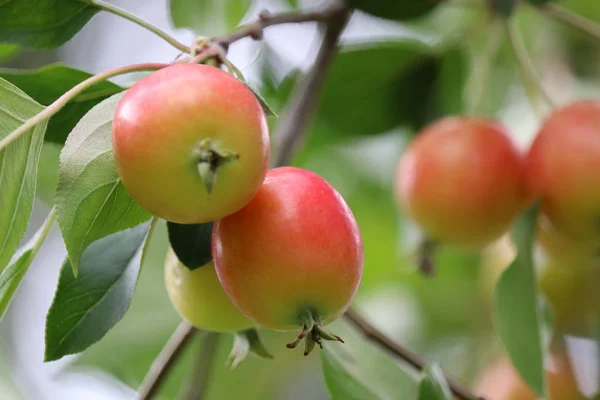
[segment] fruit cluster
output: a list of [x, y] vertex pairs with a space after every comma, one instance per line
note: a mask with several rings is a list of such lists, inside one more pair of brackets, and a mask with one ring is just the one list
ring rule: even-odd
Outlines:
[[363, 264], [363, 246], [357, 223], [342, 197], [323, 179], [312, 172], [296, 168], [284, 167], [268, 170], [269, 152], [269, 135], [265, 115], [254, 94], [241, 82], [218, 68], [204, 65], [176, 64], [152, 74], [136, 83], [121, 99], [113, 124], [113, 149], [119, 174], [130, 195], [144, 208], [160, 218], [180, 224], [214, 223], [212, 234], [212, 262], [192, 270], [184, 266], [173, 252], [169, 253], [165, 266], [165, 279], [168, 293], [174, 306], [182, 316], [198, 328], [223, 332], [244, 330], [257, 325], [280, 331], [302, 330], [298, 338], [287, 347], [294, 347], [305, 337], [306, 355], [322, 340], [342, 340], [322, 330], [345, 311], [354, 297], [361, 279]]
[[[527, 154], [521, 154], [511, 141], [505, 128], [493, 121], [467, 117], [449, 117], [433, 123], [418, 134], [399, 162], [397, 171], [396, 192], [399, 205], [421, 228], [431, 242], [480, 249], [501, 237], [525, 208], [539, 201], [537, 240], [542, 251], [542, 266], [539, 281], [542, 290], [553, 306], [559, 326], [573, 325], [574, 308], [588, 314], [597, 310], [598, 298], [593, 287], [596, 275], [600, 244], [600, 101], [585, 100], [576, 102], [553, 112], [543, 123]], [[512, 258], [500, 255], [502, 259]]]

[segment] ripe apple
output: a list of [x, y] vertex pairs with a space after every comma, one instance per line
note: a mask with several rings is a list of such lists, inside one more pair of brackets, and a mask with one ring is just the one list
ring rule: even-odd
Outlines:
[[528, 200], [527, 187], [523, 169], [523, 159], [502, 126], [492, 121], [463, 117], [447, 117], [426, 127], [411, 144], [398, 163], [396, 182], [396, 195], [401, 208], [414, 220], [431, 240], [456, 246], [480, 248], [498, 238], [506, 231]]
[[115, 113], [112, 128], [113, 149], [118, 172], [125, 187], [134, 200], [151, 213], [169, 221], [180, 223], [203, 223], [223, 217], [238, 210], [248, 203], [261, 185], [267, 170], [269, 154], [269, 139], [267, 122], [263, 110], [251, 90], [235, 78], [215, 67], [192, 64], [174, 64], [151, 74], [133, 85], [122, 98]]
[[245, 316], [234, 306], [225, 293], [217, 277], [213, 262], [191, 271], [180, 262], [174, 252], [170, 248], [165, 262], [164, 271], [165, 283], [169, 297], [174, 307], [183, 318], [199, 329], [221, 332], [241, 331], [255, 326], [256, 324]]
[[590, 242], [596, 246], [600, 245], [600, 101], [592, 100], [577, 101], [553, 112], [543, 125], [532, 145], [527, 158], [528, 179], [535, 193], [542, 201], [542, 210], [558, 231], [578, 242]]
[[288, 346], [294, 347], [306, 336], [306, 355], [323, 339], [340, 340], [320, 329], [338, 318], [347, 308], [355, 295], [361, 279], [363, 267], [363, 246], [358, 226], [350, 210], [338, 192], [322, 178], [310, 171], [289, 167], [270, 170], [262, 186], [249, 204], [239, 211], [216, 222], [213, 229], [212, 248], [216, 271], [225, 291], [234, 304], [246, 315], [262, 326], [281, 331], [302, 330], [298, 340]]

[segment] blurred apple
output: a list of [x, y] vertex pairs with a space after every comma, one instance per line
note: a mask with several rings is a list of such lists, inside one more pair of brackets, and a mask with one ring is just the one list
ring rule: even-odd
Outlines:
[[[530, 388], [525, 384], [517, 373], [508, 359], [500, 359], [483, 371], [475, 387], [475, 392], [481, 396], [488, 400], [535, 400], [538, 398]], [[547, 364], [546, 369], [548, 386], [550, 391], [549, 400], [585, 400], [585, 397], [579, 392], [573, 372], [565, 356], [561, 352], [553, 355]]]
[[[540, 217], [538, 226], [534, 258], [539, 289], [539, 293], [545, 297], [554, 312], [555, 330], [576, 335], [587, 335], [600, 310], [600, 291], [595, 289], [600, 278], [600, 264], [594, 256], [594, 249], [584, 243], [571, 241], [551, 226], [546, 218]], [[482, 251], [479, 289], [485, 306], [489, 308], [493, 307], [493, 297], [498, 278], [516, 257], [516, 249], [509, 236], [505, 235]]]
[[595, 264], [574, 258], [569, 261], [562, 258], [556, 258], [546, 253], [540, 256], [539, 265], [538, 279], [541, 292], [551, 305], [554, 315], [555, 324], [554, 329], [564, 332], [579, 335], [586, 335], [590, 333], [599, 311], [600, 293], [597, 289], [597, 283], [600, 276], [600, 271]]

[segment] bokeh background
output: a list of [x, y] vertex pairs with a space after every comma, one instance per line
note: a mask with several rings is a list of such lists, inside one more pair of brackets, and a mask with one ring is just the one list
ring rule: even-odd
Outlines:
[[[505, 122], [522, 148], [526, 149], [547, 109], [534, 110], [528, 102], [509, 46], [496, 27], [476, 8], [456, 3], [439, 7], [433, 14], [407, 23], [396, 23], [356, 12], [342, 37], [343, 49], [328, 78], [317, 118], [294, 164], [318, 172], [342, 193], [358, 220], [365, 244], [365, 273], [356, 304], [366, 317], [382, 330], [470, 384], [478, 380], [487, 366], [503, 356], [503, 348], [494, 330], [491, 302], [495, 278], [513, 257], [509, 242], [501, 242], [478, 254], [443, 247], [436, 257], [437, 274], [424, 278], [416, 268], [414, 254], [418, 233], [397, 209], [392, 191], [396, 161], [419, 126], [439, 115], [463, 112], [474, 100], [483, 113]], [[61, 263], [66, 254], [58, 229], [54, 227], [0, 326], [0, 399], [71, 400], [130, 399], [157, 354], [180, 321], [169, 302], [164, 286], [162, 266], [167, 246], [165, 225], [160, 223], [128, 313], [102, 341], [81, 354], [43, 365], [45, 316], [53, 296]], [[265, 345], [276, 355], [273, 361], [251, 357], [232, 372], [224, 366], [232, 342], [229, 336], [221, 340], [208, 395], [208, 399], [327, 399], [318, 351], [305, 358], [284, 348], [291, 335], [264, 331]], [[128, 64], [149, 61], [170, 62], [178, 52], [143, 28], [102, 12], [67, 44], [54, 51], [24, 52], [2, 62], [4, 68], [34, 68], [56, 61], [93, 73]], [[598, 95], [600, 45], [585, 35], [524, 7], [517, 16], [527, 45], [546, 88], [559, 102]], [[261, 43], [246, 38], [230, 47], [230, 59], [279, 113], [296, 81], [310, 65], [320, 39], [315, 23], [270, 27]], [[402, 380], [390, 373], [389, 365], [396, 362], [340, 322], [333, 328], [347, 340], [346, 346], [355, 358], [355, 367], [381, 399], [402, 398]], [[577, 386], [588, 399], [598, 395], [598, 347], [591, 329], [566, 327], [560, 339], [573, 368]], [[127, 9], [174, 35], [181, 42], [190, 43], [196, 35], [189, 30], [172, 27], [167, 0], [112, 0], [113, 4]], [[59, 147], [45, 142], [41, 160], [38, 187], [39, 195], [29, 233], [35, 232], [49, 209], [45, 203], [53, 196]], [[160, 393], [160, 399], [174, 399], [184, 389], [200, 344], [196, 342], [186, 353]], [[222, 33], [225, 25], [222, 9], [226, 2], [214, 1], [214, 10], [198, 19], [197, 35]], [[243, 21], [253, 20], [260, 10], [282, 11], [293, 7], [284, 0], [254, 1]], [[570, 0], [561, 3], [600, 22], [599, 0]], [[592, 300], [585, 298], [568, 304], [567, 311], [598, 312], [595, 307], [583, 307]], [[397, 381], [394, 391], [385, 391], [380, 380]], [[319, 1], [299, 1], [299, 8], [319, 6]], [[131, 75], [115, 81], [127, 85], [137, 78]], [[578, 288], [558, 295], [568, 300]], [[489, 72], [481, 71], [491, 56]], [[496, 56], [488, 54], [495, 45], [498, 49]]]

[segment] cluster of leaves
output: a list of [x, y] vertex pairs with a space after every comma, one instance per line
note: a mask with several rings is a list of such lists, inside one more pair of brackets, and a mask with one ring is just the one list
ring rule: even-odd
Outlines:
[[[36, 235], [16, 252], [28, 225], [36, 190], [36, 175], [43, 141], [62, 145], [54, 206], [68, 255], [62, 267], [56, 294], [48, 314], [46, 330], [46, 361], [82, 351], [98, 341], [123, 317], [128, 309], [156, 220], [129, 197], [115, 169], [110, 140], [111, 119], [124, 88], [106, 80], [91, 87], [68, 102], [56, 115], [26, 133], [0, 151], [0, 228], [0, 266], [0, 319], [46, 236], [55, 214], [54, 210]], [[438, 3], [418, 0], [402, 2], [351, 0], [347, 4], [372, 15], [402, 21], [412, 29], [412, 34], [383, 42], [345, 46], [335, 60], [322, 93], [314, 125], [306, 146], [295, 162], [301, 162], [304, 155], [351, 138], [376, 135], [401, 127], [413, 132], [435, 118], [464, 111], [462, 90], [467, 84], [470, 57], [481, 48], [464, 46], [462, 39], [471, 31], [433, 32], [427, 24], [436, 25], [448, 10], [431, 16]], [[534, 234], [535, 210], [530, 210], [517, 222], [513, 235], [520, 254], [503, 276], [497, 288], [496, 305], [499, 332], [516, 368], [537, 394], [545, 394], [541, 313], [538, 307], [531, 251]], [[391, 360], [356, 340], [346, 347], [327, 346], [322, 357], [325, 380], [333, 398], [389, 398], [405, 392], [408, 398], [452, 399], [443, 375], [435, 363], [418, 377], [408, 367], [395, 365]], [[32, 10], [28, 1], [17, 0], [0, 4], [0, 60], [18, 53], [20, 49], [56, 48], [72, 38], [103, 6], [94, 0], [44, 0]], [[77, 84], [89, 78], [91, 74], [56, 63], [34, 71], [0, 70], [0, 140], [8, 135]], [[248, 0], [228, 1], [221, 25], [208, 27], [210, 10], [222, 6], [220, 1], [171, 0], [171, 14], [174, 26], [189, 28], [200, 34], [221, 34], [236, 27], [250, 5]], [[169, 240], [181, 260], [191, 268], [209, 260], [209, 225], [187, 226], [168, 223]], [[302, 79], [302, 72], [293, 72], [279, 85], [272, 84], [267, 62], [262, 93], [281, 108], [294, 85]], [[495, 7], [507, 18], [513, 14], [517, 0], [494, 0]], [[481, 10], [459, 14], [465, 25], [471, 25]], [[377, 358], [379, 377], [362, 357]], [[529, 0], [537, 6], [546, 1]]]

